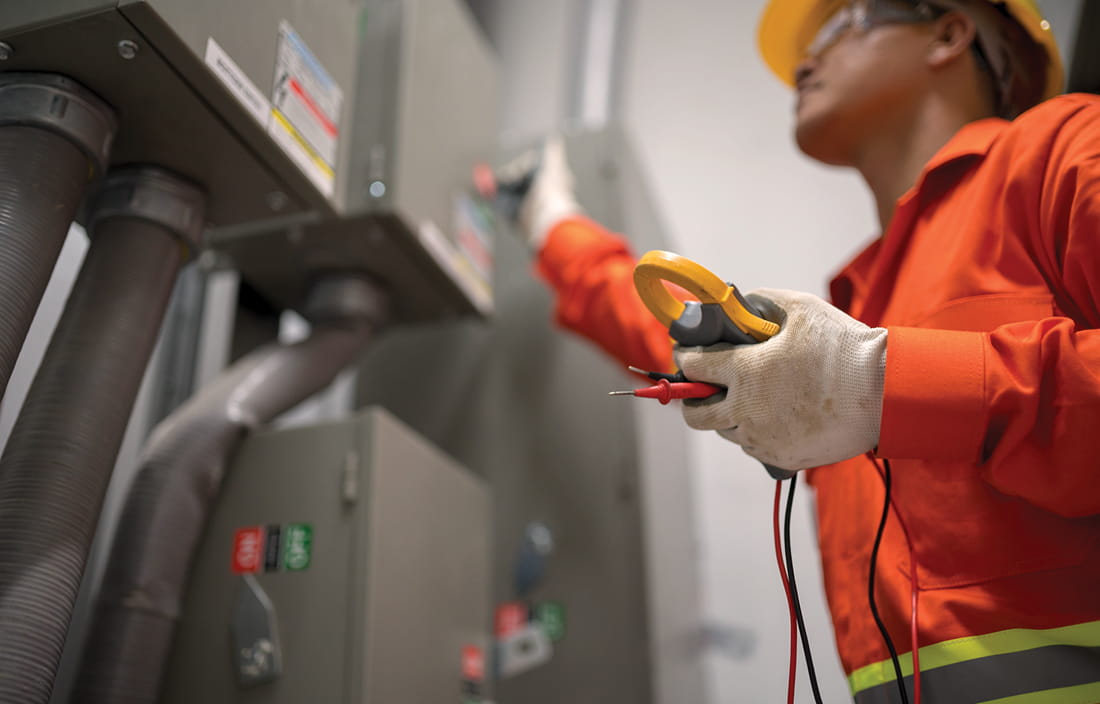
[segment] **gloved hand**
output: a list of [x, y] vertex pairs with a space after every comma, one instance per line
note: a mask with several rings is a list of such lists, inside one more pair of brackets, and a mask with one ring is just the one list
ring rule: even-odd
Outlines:
[[733, 346], [728, 344], [676, 349], [674, 358], [688, 379], [727, 386], [725, 398], [685, 401], [681, 410], [689, 427], [714, 430], [758, 460], [783, 469], [798, 470], [852, 458], [876, 447], [879, 438], [887, 341], [887, 329], [867, 327], [814, 295], [794, 291], [762, 289], [748, 296], [765, 315], [782, 326], [777, 335], [759, 344]]
[[560, 137], [552, 137], [545, 142], [541, 150], [531, 150], [521, 155], [497, 171], [497, 180], [504, 189], [511, 183], [519, 183], [530, 174], [532, 180], [521, 199], [517, 214], [517, 224], [524, 238], [534, 251], [538, 251], [549, 232], [560, 220], [584, 212], [574, 197], [574, 178], [566, 159], [564, 145]]

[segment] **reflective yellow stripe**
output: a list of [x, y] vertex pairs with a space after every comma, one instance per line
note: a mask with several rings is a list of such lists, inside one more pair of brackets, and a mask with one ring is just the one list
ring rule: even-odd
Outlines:
[[1090, 683], [1088, 684], [1002, 698], [986, 702], [983, 704], [1093, 704], [1100, 701], [1100, 683]]
[[[919, 648], [922, 672], [948, 665], [984, 657], [1017, 652], [1055, 644], [1088, 647], [1100, 647], [1100, 620], [1064, 627], [1044, 630], [1012, 629], [980, 636], [965, 637]], [[856, 670], [849, 677], [849, 684], [853, 694], [895, 679], [892, 662], [888, 659]], [[912, 675], [912, 653], [899, 654], [899, 662], [904, 676]]]

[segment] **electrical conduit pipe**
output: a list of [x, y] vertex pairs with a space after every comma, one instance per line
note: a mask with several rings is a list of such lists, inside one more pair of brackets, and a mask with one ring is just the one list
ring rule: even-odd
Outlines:
[[11, 72], [0, 75], [0, 399], [3, 395], [20, 351], [89, 180], [105, 171], [110, 148], [117, 126], [112, 110], [100, 99], [75, 82], [59, 75]]
[[0, 704], [48, 704], [78, 589], [113, 464], [178, 271], [187, 255], [198, 246], [204, 223], [205, 197], [196, 187], [160, 169], [145, 166], [109, 174], [90, 198], [86, 221], [91, 243], [76, 282], [0, 461]]

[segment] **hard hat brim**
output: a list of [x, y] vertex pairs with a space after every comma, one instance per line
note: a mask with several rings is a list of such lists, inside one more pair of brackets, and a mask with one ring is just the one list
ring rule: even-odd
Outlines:
[[757, 37], [758, 47], [765, 64], [783, 83], [793, 87], [795, 82], [795, 72], [804, 55], [804, 51], [831, 13], [842, 4], [841, 0], [771, 0], [765, 8], [758, 27]]

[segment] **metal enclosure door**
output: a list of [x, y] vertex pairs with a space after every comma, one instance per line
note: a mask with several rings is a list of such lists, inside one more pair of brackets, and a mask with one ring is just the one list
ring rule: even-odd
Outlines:
[[[462, 653], [465, 646], [485, 647], [489, 621], [489, 497], [485, 484], [380, 409], [366, 409], [348, 421], [258, 433], [243, 444], [227, 474], [217, 506], [199, 548], [165, 680], [163, 700], [166, 704], [345, 702], [351, 704], [462, 702]], [[272, 601], [281, 651], [282, 674], [265, 683], [240, 687], [231, 629], [243, 580], [246, 570]], [[241, 532], [261, 528], [268, 536], [277, 526], [282, 543], [273, 550], [264, 549], [254, 570], [243, 569], [235, 551]], [[288, 535], [309, 526], [308, 553], [293, 558]]]

